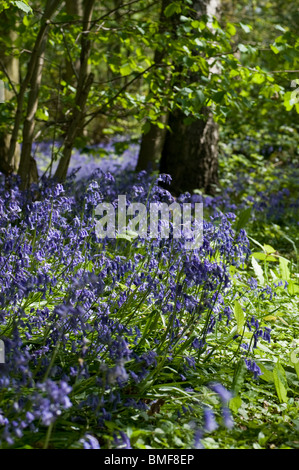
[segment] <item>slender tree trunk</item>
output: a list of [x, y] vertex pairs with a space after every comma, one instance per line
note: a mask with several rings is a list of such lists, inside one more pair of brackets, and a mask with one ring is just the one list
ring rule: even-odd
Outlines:
[[40, 40], [38, 43], [37, 53], [33, 65], [33, 69], [31, 73], [30, 79], [28, 84], [30, 88], [27, 106], [27, 111], [23, 129], [23, 139], [20, 163], [18, 174], [21, 178], [21, 188], [28, 188], [32, 182], [36, 182], [38, 178], [38, 175], [36, 163], [34, 159], [31, 155], [31, 150], [33, 141], [35, 125], [35, 116], [38, 106], [38, 99], [41, 83], [44, 64], [44, 58], [48, 35], [49, 28], [51, 19], [56, 12], [62, 0], [48, 0], [42, 19], [42, 26], [40, 32]]
[[[215, 189], [218, 184], [218, 140], [219, 136], [217, 124], [214, 122], [211, 109], [204, 107], [200, 112], [206, 117], [201, 120], [196, 120], [187, 126], [184, 122], [185, 116], [183, 112], [179, 110], [174, 111], [170, 116], [168, 123], [171, 131], [167, 131], [161, 157], [160, 168], [161, 172], [170, 174], [172, 178], [170, 189], [173, 193], [177, 194], [188, 191], [191, 192], [197, 189], [203, 189], [208, 193], [214, 193]], [[199, 16], [206, 14], [215, 15], [219, 1], [213, 0], [211, 1], [207, 0], [203, 1], [195, 0], [192, 6]], [[196, 78], [200, 83], [200, 77]]]
[[[159, 163], [165, 139], [166, 133], [166, 128], [162, 129], [156, 125], [150, 123], [150, 127], [148, 132], [142, 135], [142, 138], [137, 162], [136, 171], [146, 170], [147, 171], [156, 171], [159, 167]], [[160, 117], [159, 121], [164, 125], [166, 125], [168, 120], [168, 114], [165, 110], [165, 114]]]
[[[159, 166], [159, 162], [166, 134], [166, 128], [162, 129], [148, 120], [149, 131], [143, 134], [137, 162], [136, 171], [146, 170], [148, 171], [157, 170]], [[162, 0], [159, 24], [159, 31], [161, 35], [167, 23], [168, 28], [173, 22], [173, 18], [172, 20], [165, 18], [164, 11], [167, 6], [171, 3], [171, 0]], [[154, 63], [158, 65], [162, 60], [166, 53], [166, 51], [156, 49], [154, 56]], [[164, 114], [158, 120], [165, 126], [168, 120], [168, 113], [166, 108]]]
[[[66, 54], [65, 73], [64, 79], [67, 83], [71, 84], [75, 81], [78, 76], [80, 68], [80, 60], [79, 58], [72, 63], [70, 57]], [[66, 0], [65, 2], [66, 10], [67, 14], [71, 15], [78, 20], [83, 18], [83, 0]]]
[[12, 166], [14, 156], [17, 143], [18, 135], [22, 117], [23, 106], [26, 90], [30, 87], [27, 109], [26, 118], [23, 131], [23, 144], [19, 169], [17, 173], [21, 176], [22, 188], [26, 188], [30, 183], [32, 178], [29, 174], [36, 175], [36, 166], [31, 156], [31, 148], [33, 139], [34, 123], [35, 114], [37, 109], [39, 89], [41, 80], [45, 49], [48, 35], [48, 30], [50, 25], [50, 21], [60, 4], [62, 0], [48, 0], [46, 4], [45, 10], [41, 20], [41, 25], [29, 63], [24, 81], [22, 82], [18, 96], [14, 127], [10, 143], [9, 156], [9, 165]]
[[[0, 67], [7, 77], [13, 90], [14, 91], [5, 90], [4, 95], [5, 101], [12, 99], [17, 89], [19, 82], [19, 60], [17, 56], [9, 55], [5, 55], [5, 48], [2, 43], [0, 46]], [[20, 147], [17, 143], [15, 149], [11, 162], [11, 166], [9, 163], [9, 151], [11, 139], [11, 132], [7, 132], [0, 135], [0, 171], [7, 175], [18, 170], [20, 155]], [[7, 13], [8, 12], [2, 12], [1, 17], [1, 36], [6, 37], [8, 36], [12, 46], [17, 38], [17, 33], [11, 29], [7, 30], [7, 23], [9, 28], [13, 28], [12, 22]]]
[[72, 150], [74, 146], [75, 140], [82, 128], [85, 114], [86, 104], [90, 88], [94, 79], [94, 75], [89, 72], [88, 60], [90, 55], [92, 45], [87, 32], [90, 30], [95, 0], [85, 0], [84, 5], [83, 27], [81, 39], [80, 69], [78, 79], [78, 83], [76, 91], [75, 104], [72, 112], [72, 116], [68, 126], [63, 145], [63, 154], [60, 160], [54, 177], [59, 181], [64, 181], [66, 177], [71, 157]]

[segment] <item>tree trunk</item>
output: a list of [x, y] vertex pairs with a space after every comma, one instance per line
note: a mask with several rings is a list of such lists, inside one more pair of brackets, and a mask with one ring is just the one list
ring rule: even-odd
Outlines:
[[[149, 171], [156, 171], [159, 167], [159, 162], [165, 139], [166, 133], [166, 128], [162, 129], [156, 125], [149, 123], [150, 127], [148, 132], [143, 134], [137, 162], [136, 171], [140, 171], [144, 170]], [[158, 120], [163, 124], [166, 125], [168, 120], [168, 114], [165, 110], [165, 114]]]
[[[147, 122], [149, 127], [149, 131], [143, 134], [137, 162], [136, 171], [146, 170], [151, 171], [157, 170], [159, 167], [159, 162], [166, 134], [166, 128], [162, 129], [148, 120]], [[165, 18], [164, 11], [167, 6], [171, 3], [171, 0], [162, 0], [159, 24], [159, 33], [162, 34], [166, 24], [168, 26], [174, 27], [174, 19], [169, 19]], [[162, 60], [167, 51], [156, 49], [154, 56], [154, 63], [158, 65]], [[164, 114], [158, 120], [165, 126], [168, 120], [168, 113], [165, 108]]]
[[203, 108], [202, 113], [206, 116], [206, 120], [197, 120], [188, 125], [184, 124], [185, 115], [181, 111], [177, 110], [170, 115], [168, 123], [172, 132], [167, 132], [161, 158], [160, 168], [160, 172], [170, 174], [172, 179], [170, 190], [177, 195], [187, 191], [191, 192], [195, 189], [203, 188], [208, 193], [213, 193], [218, 183], [218, 160], [217, 156], [218, 134], [218, 128], [213, 119], [210, 108]]
[[[64, 80], [69, 84], [74, 85], [74, 83], [79, 74], [80, 66], [80, 60], [79, 58], [73, 63], [70, 58], [68, 53], [66, 56], [65, 71]], [[67, 14], [72, 16], [76, 19], [83, 19], [83, 0], [66, 0], [65, 5]]]
[[[206, 117], [201, 120], [196, 120], [187, 126], [184, 122], [185, 115], [181, 110], [175, 110], [169, 117], [168, 125], [172, 131], [167, 131], [160, 164], [160, 172], [170, 174], [173, 179], [169, 188], [173, 193], [178, 194], [188, 191], [192, 192], [196, 189], [202, 189], [207, 193], [213, 194], [218, 183], [218, 140], [219, 136], [218, 127], [213, 118], [211, 108], [203, 107], [201, 113]], [[207, 14], [210, 15], [215, 15], [219, 6], [219, 0], [194, 0], [192, 6], [196, 13], [196, 17]], [[200, 75], [197, 79], [200, 83]], [[194, 81], [194, 75], [191, 80]]]
[[63, 144], [63, 154], [60, 160], [54, 177], [59, 181], [63, 182], [66, 178], [72, 152], [76, 138], [81, 130], [82, 130], [85, 113], [86, 104], [90, 88], [94, 79], [94, 75], [89, 72], [89, 66], [88, 61], [90, 54], [92, 45], [87, 32], [90, 30], [95, 0], [86, 0], [84, 4], [83, 27], [82, 31], [84, 32], [81, 36], [81, 44], [80, 67], [76, 92], [75, 102], [71, 117]]
[[[2, 70], [5, 74], [10, 83], [10, 84], [14, 91], [4, 90], [4, 97], [5, 101], [12, 99], [19, 83], [19, 59], [11, 54], [7, 56], [4, 52], [6, 47], [2, 44], [0, 46], [0, 65]], [[19, 144], [16, 144], [14, 153], [11, 162], [11, 166], [9, 163], [9, 152], [11, 137], [11, 132], [7, 132], [0, 135], [0, 170], [3, 174], [8, 175], [13, 172], [16, 173], [18, 169], [20, 156], [20, 148]], [[14, 22], [15, 18], [9, 18], [9, 12], [2, 12], [0, 17], [1, 19], [1, 37], [8, 37], [12, 47], [17, 38], [17, 33], [10, 28], [14, 28]], [[9, 30], [6, 29], [8, 24]]]
[[[28, 84], [30, 88], [27, 105], [27, 111], [23, 129], [23, 141], [20, 164], [18, 173], [21, 178], [21, 187], [24, 189], [29, 187], [31, 183], [37, 181], [37, 168], [35, 160], [31, 155], [31, 149], [33, 141], [35, 122], [35, 116], [38, 105], [38, 99], [41, 83], [44, 64], [45, 51], [47, 43], [51, 18], [55, 15], [62, 0], [48, 0], [46, 4], [44, 13], [41, 22], [41, 26], [28, 67], [27, 75], [24, 81], [26, 85]], [[22, 105], [24, 97], [21, 94], [25, 93], [24, 82], [23, 87], [20, 92], [19, 96]]]

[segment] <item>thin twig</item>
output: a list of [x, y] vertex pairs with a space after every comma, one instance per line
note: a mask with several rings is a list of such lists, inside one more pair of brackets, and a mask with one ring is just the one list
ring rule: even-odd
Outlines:
[[4, 64], [0, 58], [0, 65], [3, 72], [8, 80], [10, 85], [12, 88], [15, 95], [16, 96], [18, 95], [17, 91], [12, 81], [11, 80], [6, 68]]

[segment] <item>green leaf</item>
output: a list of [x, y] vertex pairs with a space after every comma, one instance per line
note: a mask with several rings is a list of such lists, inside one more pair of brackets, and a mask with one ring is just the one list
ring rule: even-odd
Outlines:
[[280, 25], [275, 25], [275, 29], [279, 30], [283, 32], [287, 32], [285, 31], [287, 30]]
[[276, 250], [271, 246], [266, 244], [263, 245], [263, 246], [266, 252], [270, 254], [271, 253], [275, 253]]
[[130, 242], [134, 241], [132, 240], [134, 239], [130, 236], [124, 233], [120, 234], [119, 233], [116, 237], [116, 239], [124, 239]]
[[292, 108], [294, 104], [293, 102], [291, 105], [291, 92], [286, 92], [284, 95], [284, 105], [287, 111], [290, 111]]
[[32, 12], [32, 10], [30, 6], [24, 2], [22, 1], [16, 1], [15, 0], [14, 5], [23, 11], [27, 14]]
[[147, 121], [143, 124], [142, 128], [143, 134], [147, 134], [150, 130], [151, 129], [151, 125], [149, 121]]
[[230, 36], [234, 36], [236, 34], [236, 30], [235, 26], [231, 23], [227, 23], [226, 26], [226, 30]]
[[252, 257], [251, 260], [253, 269], [254, 269], [255, 274], [259, 281], [261, 285], [264, 285], [265, 280], [264, 278], [263, 271], [261, 267], [254, 257]]
[[295, 363], [293, 363], [293, 365], [295, 370], [298, 378], [299, 380], [299, 361]]
[[24, 16], [23, 20], [23, 24], [26, 26], [29, 26], [30, 24], [30, 18], [29, 20], [28, 16]]
[[262, 373], [261, 378], [262, 379], [267, 382], [273, 383], [274, 381], [274, 379], [273, 372], [272, 372], [265, 367], [264, 365], [259, 363], [258, 365], [260, 368]]
[[251, 26], [247, 25], [244, 24], [240, 22], [241, 23], [239, 23], [244, 32], [248, 33], [246, 34], [250, 33], [250, 32], [252, 28]]
[[219, 91], [212, 95], [212, 100], [216, 103], [218, 104], [222, 102], [224, 97], [226, 93], [225, 91]]
[[247, 208], [246, 210], [242, 211], [239, 215], [237, 219], [235, 228], [236, 232], [238, 232], [243, 228], [245, 227], [250, 218], [252, 210], [251, 208]]
[[36, 118], [44, 121], [48, 121], [49, 117], [49, 113], [48, 113], [47, 109], [42, 110], [44, 109], [39, 108], [36, 112]]
[[252, 77], [252, 80], [251, 80], [253, 83], [260, 84], [265, 82], [265, 76], [263, 74], [259, 73], [254, 73]]
[[276, 54], [279, 54], [280, 50], [275, 46], [274, 45], [270, 45], [271, 50]]
[[236, 319], [237, 323], [237, 330], [239, 334], [242, 334], [244, 323], [245, 325], [245, 318], [243, 310], [239, 302], [237, 301], [235, 301], [234, 306], [234, 315]]
[[245, 53], [248, 52], [248, 48], [244, 45], [242, 44], [238, 44], [238, 48], [240, 51]]
[[242, 400], [240, 396], [236, 396], [232, 398], [229, 403], [229, 408], [235, 413], [237, 413], [242, 404]]
[[124, 76], [129, 75], [132, 71], [131, 66], [129, 64], [125, 64], [120, 67], [120, 72], [122, 76]]
[[203, 105], [203, 102], [204, 104], [206, 98], [205, 97], [204, 92], [203, 94], [202, 90], [196, 90], [195, 93], [194, 92], [196, 102], [200, 104], [198, 105]]
[[232, 389], [235, 395], [237, 396], [240, 392], [242, 386], [244, 382], [246, 373], [247, 373], [247, 368], [243, 358], [238, 362], [235, 372], [232, 385]]
[[176, 3], [171, 3], [165, 8], [164, 13], [167, 18], [175, 14], [176, 13], [180, 13], [181, 9], [180, 5], [179, 5]]
[[281, 365], [280, 363], [277, 363], [274, 368], [273, 373], [274, 382], [277, 394], [280, 402], [282, 403], [286, 403], [287, 401], [286, 378], [285, 380], [284, 375], [284, 370]]
[[288, 291], [290, 295], [295, 295], [299, 293], [299, 285], [292, 280], [290, 279], [288, 282]]
[[281, 278], [282, 279], [286, 281], [289, 281], [290, 277], [290, 272], [288, 268], [288, 266], [289, 260], [285, 259], [287, 258], [279, 257], [280, 268]]
[[269, 255], [265, 253], [258, 252], [254, 252], [253, 254], [252, 252], [252, 256], [256, 259], [263, 261], [273, 261], [278, 262], [278, 257], [276, 257]]

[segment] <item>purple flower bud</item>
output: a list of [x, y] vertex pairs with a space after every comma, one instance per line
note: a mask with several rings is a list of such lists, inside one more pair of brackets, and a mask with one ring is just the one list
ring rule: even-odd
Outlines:
[[213, 383], [208, 386], [212, 389], [212, 390], [218, 394], [223, 403], [227, 403], [232, 397], [232, 393], [225, 388], [225, 387], [218, 383]]

